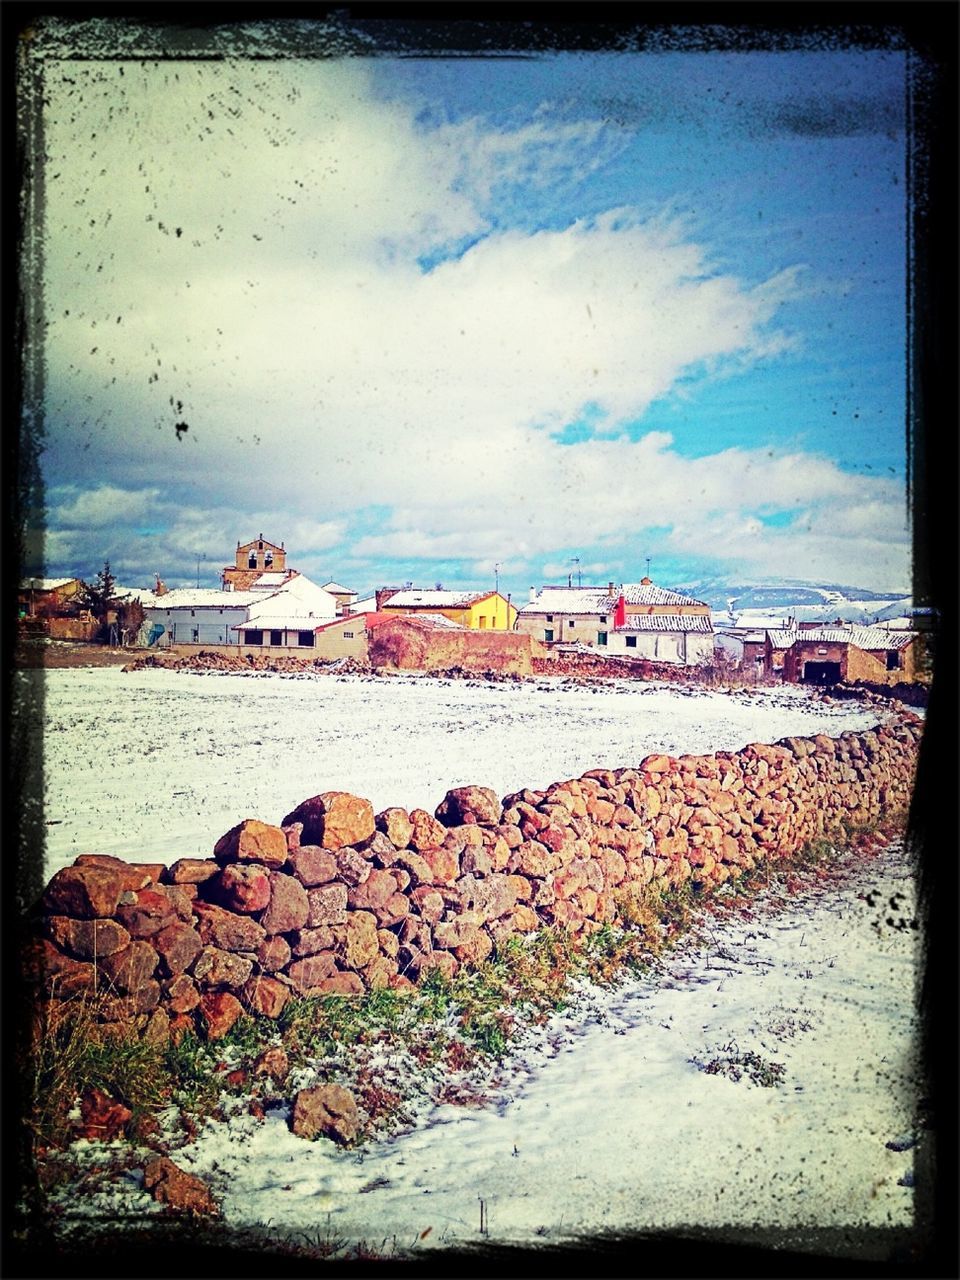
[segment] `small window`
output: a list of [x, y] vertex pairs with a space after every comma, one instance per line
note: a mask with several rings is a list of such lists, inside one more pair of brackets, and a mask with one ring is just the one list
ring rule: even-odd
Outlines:
[[479, 628], [485, 629], [487, 625], [487, 620], [486, 616], [481, 615], [478, 620]]
[[598, 632], [597, 641], [598, 645], [606, 646], [608, 641], [608, 633], [605, 631]]
[[248, 557], [248, 568], [257, 568], [257, 558], [255, 552], [251, 551]]
[[251, 629], [244, 632], [247, 645], [263, 645], [263, 631], [260, 629]]
[[195, 617], [195, 610], [191, 609], [190, 614], [191, 618]]
[[554, 639], [554, 630], [549, 628], [544, 630], [544, 642], [552, 642]]
[[354, 638], [355, 633], [352, 631], [343, 631], [343, 639], [350, 639]]
[[629, 648], [637, 648], [637, 635], [627, 635], [625, 638], [625, 646]]
[[314, 631], [307, 630], [298, 632], [298, 643], [300, 647], [313, 647], [315, 643]]
[[886, 670], [891, 671], [900, 669], [899, 652], [895, 650], [888, 650], [886, 656]]
[[265, 555], [264, 561], [265, 567], [269, 569], [273, 563], [273, 556], [271, 551], [267, 551]]
[[600, 617], [600, 621], [602, 624], [606, 624], [609, 618], [605, 615]]
[[270, 646], [282, 646], [283, 640], [283, 635], [281, 630], [271, 630], [270, 635]]
[[192, 628], [192, 643], [199, 643], [199, 628]]
[[816, 650], [819, 656], [825, 656], [828, 651], [825, 647], [820, 647]]
[[546, 615], [546, 621], [551, 623], [555, 620], [553, 615]]
[[575, 628], [576, 624], [575, 620], [571, 619], [568, 619], [568, 628]]

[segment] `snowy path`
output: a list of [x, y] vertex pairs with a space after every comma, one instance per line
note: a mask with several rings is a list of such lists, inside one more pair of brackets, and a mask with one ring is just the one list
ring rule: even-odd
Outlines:
[[[446, 1105], [433, 1108], [415, 1130], [351, 1154], [324, 1142], [308, 1144], [287, 1131], [287, 1108], [206, 1127], [196, 1143], [176, 1153], [178, 1162], [210, 1179], [233, 1223], [271, 1223], [273, 1228], [410, 1246], [430, 1227], [422, 1248], [478, 1240], [480, 1198], [484, 1199], [490, 1240], [557, 1243], [573, 1232], [718, 1225], [910, 1227], [914, 1192], [899, 1181], [912, 1167], [913, 1151], [893, 1152], [884, 1144], [912, 1131], [918, 1086], [914, 1062], [917, 932], [885, 923], [913, 917], [913, 887], [902, 847], [897, 843], [876, 857], [853, 861], [843, 884], [812, 885], [780, 910], [763, 896], [751, 904], [752, 919], [707, 919], [708, 937], [672, 953], [662, 974], [633, 979], [615, 990], [585, 989], [574, 1009], [528, 1037], [484, 1110]], [[783, 1082], [771, 1088], [702, 1071], [690, 1059], [708, 1061], [726, 1049], [783, 1065]]]
[[208, 856], [218, 837], [246, 816], [276, 823], [302, 800], [323, 790], [340, 789], [366, 796], [377, 810], [393, 805], [434, 809], [450, 787], [472, 783], [492, 787], [499, 795], [576, 776], [593, 767], [626, 767], [651, 752], [682, 753], [738, 749], [752, 741], [771, 742], [787, 734], [831, 733], [872, 726], [878, 712], [849, 703], [822, 705], [795, 686], [730, 694], [624, 681], [598, 688], [569, 685], [555, 679], [513, 685], [417, 678], [230, 676], [83, 668], [17, 673], [19, 681], [45, 681], [45, 875], [50, 875], [82, 852], [99, 852], [168, 863], [184, 856]]

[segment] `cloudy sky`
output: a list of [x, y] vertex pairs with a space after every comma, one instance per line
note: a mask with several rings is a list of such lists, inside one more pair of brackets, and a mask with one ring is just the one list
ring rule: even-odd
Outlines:
[[286, 545], [294, 568], [362, 591], [383, 584], [493, 586], [525, 596], [528, 586], [581, 573], [585, 582], [636, 581], [646, 569], [662, 584], [783, 577], [898, 591], [911, 580], [905, 480], [905, 55], [841, 50], [833, 52], [551, 54], [525, 59], [371, 57], [138, 61], [46, 57], [43, 66], [44, 446], [47, 574], [93, 576], [106, 557], [123, 584], [196, 582], [214, 586], [237, 544], [260, 534]]

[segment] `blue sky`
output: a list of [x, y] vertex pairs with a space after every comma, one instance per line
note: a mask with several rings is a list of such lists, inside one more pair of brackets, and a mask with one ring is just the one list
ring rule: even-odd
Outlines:
[[457, 58], [128, 63], [50, 61], [46, 84], [45, 245], [47, 573], [92, 575], [106, 557], [124, 583], [195, 581], [213, 583], [236, 544], [260, 533], [286, 545], [294, 568], [362, 590], [385, 584], [492, 586], [525, 596], [529, 585], [566, 579], [576, 556], [584, 581], [636, 580], [646, 568], [665, 586], [706, 577], [807, 579], [896, 591], [909, 585], [904, 412], [906, 206], [903, 54], [843, 51], [788, 53], [564, 54], [514, 60]]

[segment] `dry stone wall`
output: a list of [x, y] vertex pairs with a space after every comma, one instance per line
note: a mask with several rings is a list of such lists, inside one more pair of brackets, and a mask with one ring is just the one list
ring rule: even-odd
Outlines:
[[168, 867], [88, 853], [54, 876], [42, 897], [27, 976], [51, 999], [97, 993], [101, 1019], [136, 1024], [145, 1035], [165, 1037], [192, 1028], [213, 1039], [222, 1037], [244, 1011], [277, 1018], [291, 997], [359, 993], [381, 987], [407, 989], [433, 968], [449, 976], [483, 961], [503, 939], [554, 924], [579, 935], [624, 917], [631, 896], [690, 883], [710, 890], [768, 858], [788, 858], [812, 841], [902, 814], [910, 803], [921, 721], [907, 711], [900, 719], [865, 732], [788, 738], [717, 755], [647, 756], [636, 768], [596, 769], [542, 791], [524, 790], [501, 799], [483, 786], [450, 790], [436, 810], [389, 808], [376, 815], [367, 799], [329, 791], [306, 800], [276, 825], [245, 819], [218, 841], [210, 858], [183, 858]]

